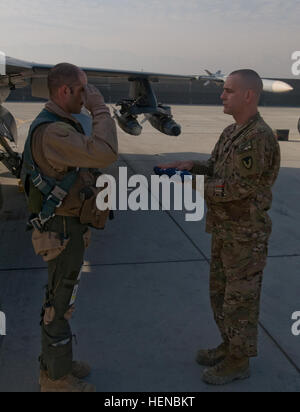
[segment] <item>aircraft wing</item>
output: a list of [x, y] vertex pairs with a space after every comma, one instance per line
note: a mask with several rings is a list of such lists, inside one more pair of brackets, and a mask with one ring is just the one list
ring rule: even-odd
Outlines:
[[[15, 88], [21, 88], [30, 85], [31, 87], [31, 93], [33, 97], [43, 98], [47, 99], [49, 97], [46, 79], [49, 71], [55, 65], [42, 64], [20, 60], [6, 56], [6, 75], [0, 77], [0, 88], [8, 88], [11, 90]], [[129, 81], [133, 83], [136, 81], [159, 82], [160, 80], [169, 81], [185, 81], [198, 80], [198, 76], [192, 75], [186, 75], [168, 74], [137, 71], [113, 70], [109, 69], [81, 67], [81, 68], [87, 74], [89, 81], [94, 82], [101, 85], [125, 83]]]
[[[6, 76], [0, 76], [0, 86], [23, 87], [31, 81], [32, 89], [32, 95], [36, 97], [48, 97], [47, 89], [45, 80], [49, 71], [54, 65], [41, 64], [32, 62], [33, 63], [9, 57], [6, 57]], [[175, 80], [179, 81], [198, 80], [203, 81], [206, 86], [212, 82], [219, 85], [224, 83], [227, 76], [218, 71], [217, 73], [212, 73], [206, 70], [207, 75], [185, 75], [167, 74], [137, 71], [131, 71], [91, 68], [80, 67], [86, 72], [89, 79], [97, 80], [102, 79], [104, 83], [113, 83], [131, 80], [141, 79], [145, 79], [151, 82], [157, 82], [160, 80]], [[264, 89], [266, 92], [280, 93], [288, 92], [294, 89], [289, 84], [275, 79], [263, 79]]]
[[[129, 80], [133, 80], [138, 78], [142, 79], [146, 79], [152, 82], [155, 82], [161, 80], [197, 80], [199, 76], [191, 75], [185, 75], [167, 74], [159, 73], [117, 70], [92, 68], [81, 67], [82, 70], [86, 72], [87, 76], [92, 79], [109, 78]], [[49, 71], [54, 65], [41, 64], [32, 62], [32, 63], [10, 57], [6, 57], [6, 76], [1, 76], [3, 77], [9, 78], [12, 84], [18, 86], [23, 81], [27, 79], [44, 78], [46, 77]]]
[[[87, 76], [90, 78], [103, 78], [101, 77], [109, 78], [117, 78], [130, 79], [143, 78], [153, 82], [160, 80], [197, 80], [197, 76], [188, 76], [172, 74], [166, 74], [146, 72], [114, 70], [108, 69], [103, 69], [89, 68], [81, 67], [82, 70], [86, 72]], [[48, 73], [49, 69], [54, 66], [40, 65], [34, 65], [33, 70], [35, 75], [44, 75]]]
[[[125, 82], [130, 82], [129, 96], [125, 96], [117, 105], [120, 109], [114, 109], [115, 118], [122, 129], [127, 133], [137, 136], [142, 132], [142, 127], [137, 120], [139, 115], [144, 115], [152, 126], [167, 135], [176, 136], [180, 135], [181, 131], [181, 127], [174, 120], [169, 106], [162, 105], [158, 101], [152, 86], [151, 82], [168, 81], [191, 81], [196, 80], [204, 81], [204, 86], [212, 82], [218, 84], [222, 83], [226, 80], [226, 76], [220, 71], [212, 73], [206, 69], [207, 75], [198, 76], [194, 75], [182, 75], [118, 70], [114, 70], [82, 67], [91, 81], [104, 84], [113, 84]], [[31, 93], [33, 97], [48, 98], [49, 94], [47, 84], [47, 77], [49, 70], [54, 66], [52, 65], [33, 63], [5, 56], [0, 77], [0, 104], [5, 101], [12, 89], [30, 85], [31, 89]], [[288, 91], [293, 88], [286, 83], [274, 80], [263, 79], [264, 85], [264, 90], [279, 93]], [[3, 65], [5, 69], [5, 73], [3, 73]]]

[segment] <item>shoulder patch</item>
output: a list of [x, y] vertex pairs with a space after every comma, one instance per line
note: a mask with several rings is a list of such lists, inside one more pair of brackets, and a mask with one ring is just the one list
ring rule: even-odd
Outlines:
[[251, 140], [244, 142], [239, 145], [238, 147], [238, 151], [239, 153], [251, 151], [253, 149], [253, 145], [251, 141]]
[[253, 166], [253, 157], [251, 156], [247, 156], [242, 159], [242, 162], [244, 166], [247, 170], [251, 170]]

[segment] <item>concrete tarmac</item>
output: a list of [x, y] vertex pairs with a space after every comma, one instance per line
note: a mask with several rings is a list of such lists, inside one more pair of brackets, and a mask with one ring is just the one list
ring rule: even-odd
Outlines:
[[[261, 108], [262, 115], [273, 129], [290, 129], [290, 142], [280, 142], [282, 154], [282, 167], [273, 191], [274, 195], [273, 207], [270, 214], [273, 221], [273, 233], [270, 241], [268, 265], [265, 270], [259, 331], [259, 356], [251, 361], [252, 375], [250, 379], [233, 383], [223, 387], [205, 385], [201, 379], [203, 368], [197, 365], [194, 359], [198, 348], [214, 347], [220, 343], [220, 337], [211, 312], [208, 292], [210, 248], [210, 235], [205, 233], [205, 220], [191, 223], [185, 221], [184, 212], [175, 211], [145, 212], [116, 212], [116, 218], [107, 224], [105, 231], [93, 231], [93, 242], [85, 256], [84, 272], [72, 324], [73, 332], [77, 335], [78, 345], [74, 345], [76, 358], [88, 361], [93, 369], [89, 381], [97, 386], [98, 392], [300, 392], [300, 336], [292, 335], [292, 313], [300, 311], [299, 288], [300, 258], [300, 138], [297, 127], [300, 110], [285, 108]], [[1, 250], [0, 255], [0, 309], [6, 314], [7, 336], [0, 338], [0, 392], [38, 392], [38, 359], [40, 347], [39, 315], [43, 297], [43, 288], [47, 282], [46, 265], [33, 252], [29, 233], [24, 230], [27, 213], [23, 195], [17, 191], [17, 181], [0, 165], [0, 181], [5, 202], [0, 213]], [[129, 173], [150, 176], [154, 165], [176, 159], [207, 159], [223, 128], [232, 122], [232, 118], [224, 115], [221, 107], [175, 106], [173, 110], [175, 119], [183, 126], [183, 134], [177, 138], [162, 135], [146, 123], [141, 137], [128, 136], [119, 130], [120, 156], [118, 163], [105, 171], [118, 175], [118, 167], [127, 166]], [[17, 117], [19, 129], [19, 149], [21, 150], [29, 125], [43, 105], [34, 103], [8, 103], [4, 105]]]

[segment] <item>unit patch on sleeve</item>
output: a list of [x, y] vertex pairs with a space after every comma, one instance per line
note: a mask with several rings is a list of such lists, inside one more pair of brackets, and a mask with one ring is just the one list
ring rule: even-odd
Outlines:
[[251, 170], [253, 166], [253, 158], [250, 156], [246, 157], [242, 159], [243, 164], [247, 170]]

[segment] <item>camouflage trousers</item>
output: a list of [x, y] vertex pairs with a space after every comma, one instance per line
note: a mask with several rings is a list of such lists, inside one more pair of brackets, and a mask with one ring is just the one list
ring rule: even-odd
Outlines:
[[258, 323], [259, 317], [260, 301], [263, 273], [267, 258], [269, 234], [259, 233], [255, 233], [250, 237], [245, 238], [237, 236], [224, 237], [213, 233], [212, 246], [211, 273], [210, 274], [210, 298], [215, 320], [221, 333], [224, 342], [228, 344], [230, 353], [238, 358], [245, 357], [253, 357], [257, 356]]
[[[72, 332], [69, 322], [74, 305], [79, 284], [84, 253], [86, 244], [84, 238], [88, 226], [81, 225], [78, 218], [57, 216], [49, 222], [48, 231], [64, 234], [65, 231], [70, 241], [63, 252], [56, 258], [48, 262], [48, 284], [46, 288], [46, 294], [42, 310], [41, 317], [42, 352], [40, 358], [40, 366], [42, 370], [47, 370], [49, 377], [53, 380], [57, 380], [69, 374], [72, 369], [73, 354], [72, 343]], [[45, 311], [50, 309], [50, 321], [45, 324]]]

